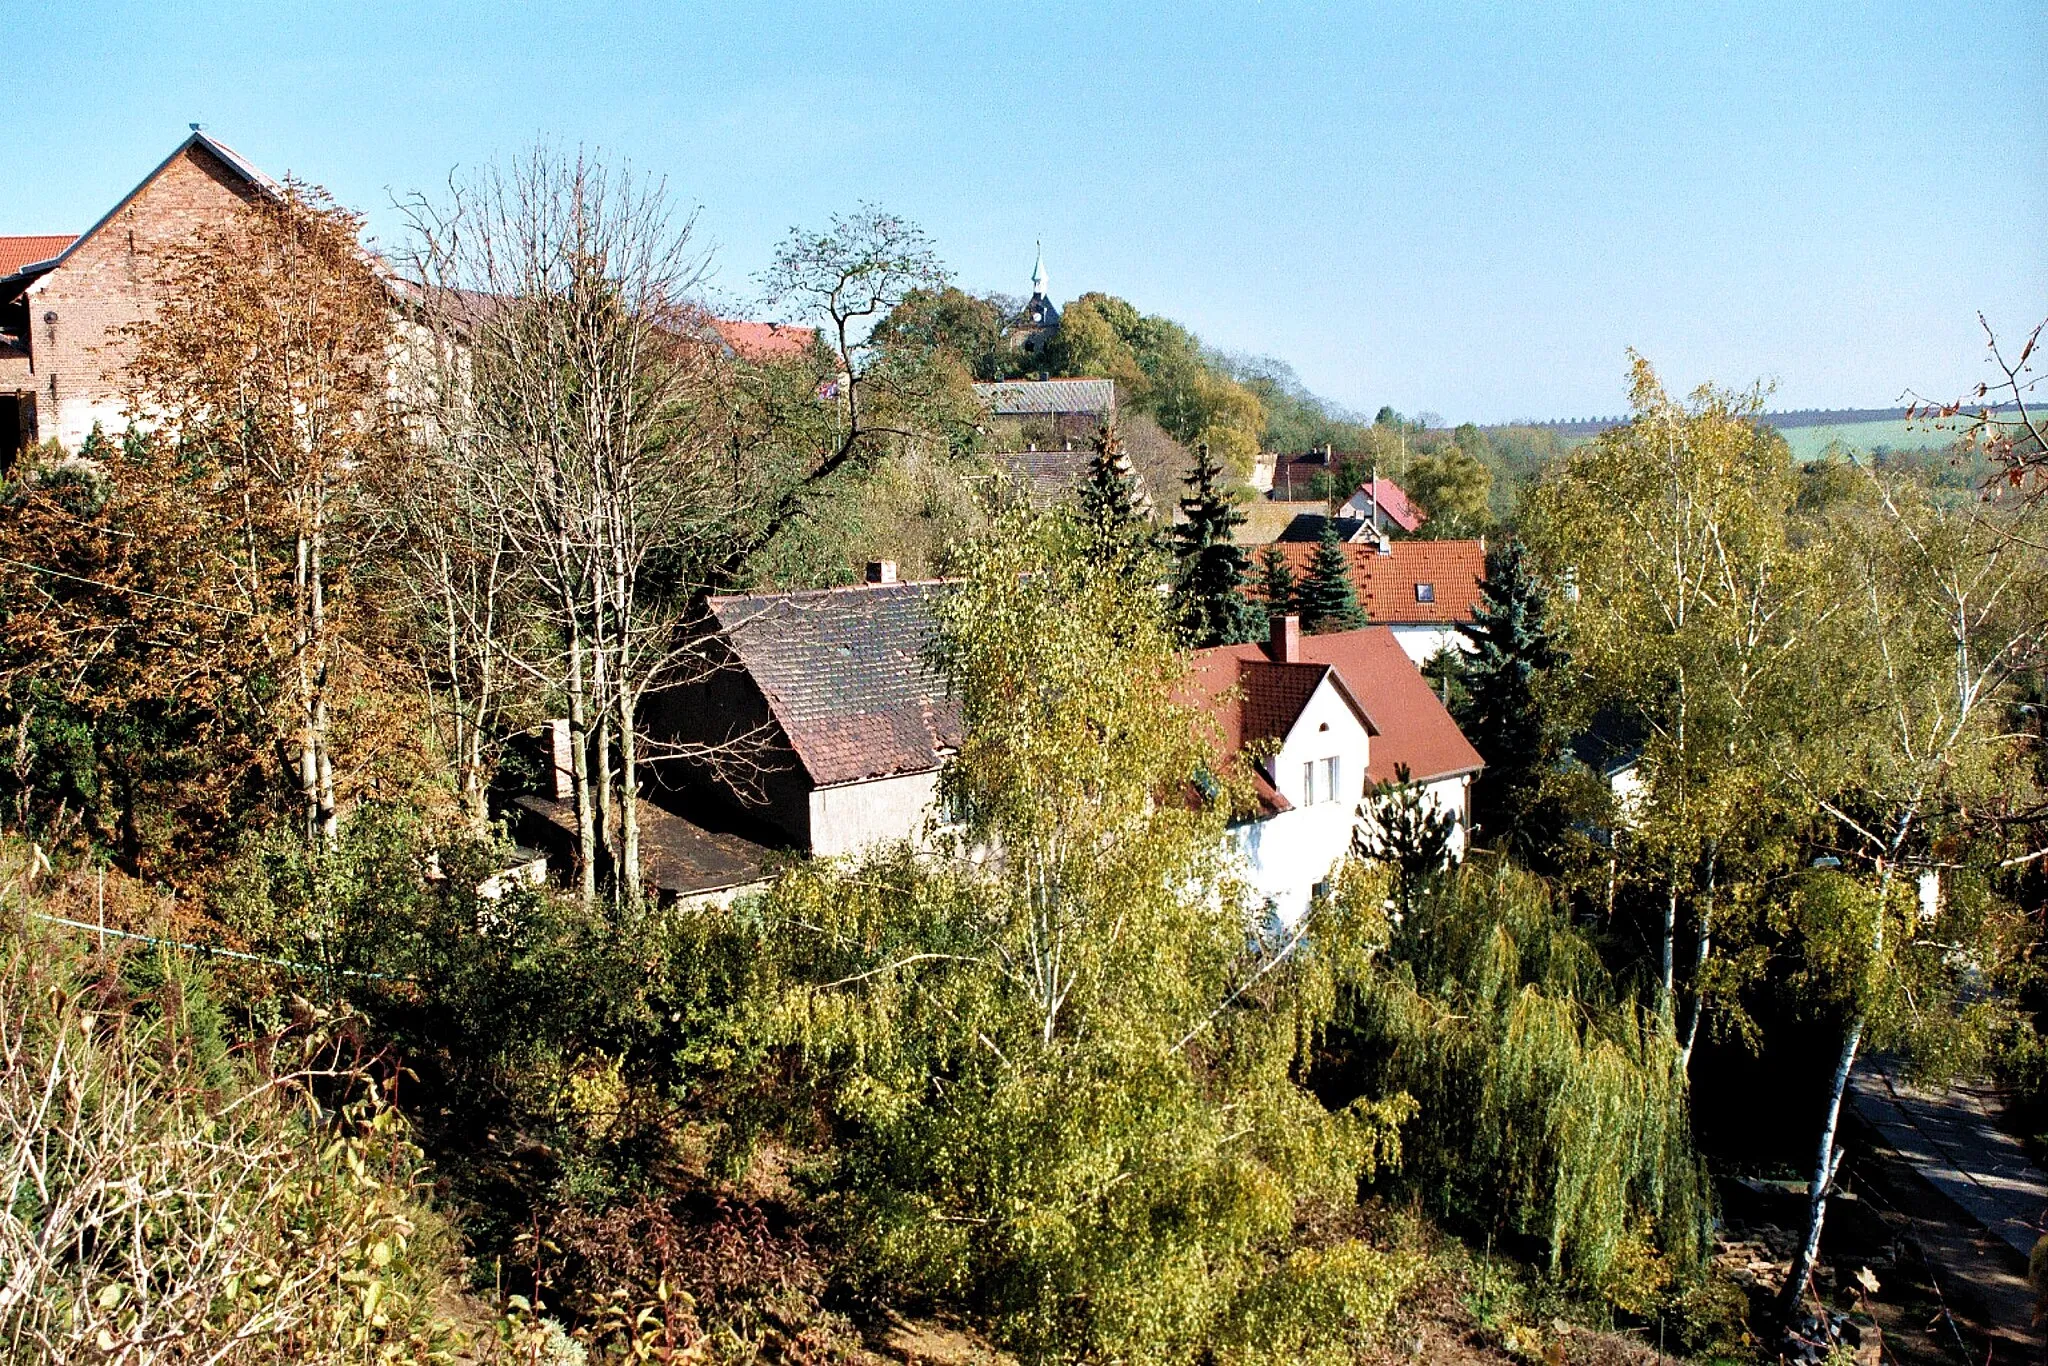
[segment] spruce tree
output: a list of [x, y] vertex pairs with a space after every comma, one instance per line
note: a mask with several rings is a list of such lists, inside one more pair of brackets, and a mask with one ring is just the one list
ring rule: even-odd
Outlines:
[[1296, 611], [1296, 584], [1290, 563], [1279, 544], [1266, 545], [1259, 558], [1265, 606], [1269, 618]]
[[1154, 573], [1158, 539], [1150, 520], [1151, 507], [1139, 479], [1114, 430], [1104, 425], [1094, 440], [1095, 453], [1090, 462], [1088, 477], [1079, 490], [1080, 516], [1089, 536], [1094, 553], [1133, 572]]
[[1248, 569], [1247, 555], [1232, 541], [1232, 532], [1246, 520], [1219, 482], [1223, 472], [1206, 442], [1196, 445], [1196, 465], [1185, 481], [1191, 492], [1179, 501], [1184, 520], [1172, 530], [1177, 566], [1175, 585], [1175, 615], [1187, 643], [1198, 648], [1260, 640], [1265, 630], [1265, 614], [1245, 596], [1244, 585]]
[[1140, 481], [1115, 432], [1105, 425], [1097, 433], [1087, 479], [1079, 491], [1083, 517], [1093, 525], [1125, 526], [1148, 518], [1151, 510]]
[[1456, 719], [1487, 765], [1474, 789], [1474, 819], [1493, 847], [1511, 849], [1526, 860], [1543, 852], [1557, 835], [1562, 816], [1544, 796], [1544, 779], [1557, 757], [1558, 738], [1545, 710], [1540, 678], [1563, 660], [1550, 625], [1548, 600], [1519, 541], [1510, 540], [1489, 552], [1480, 602], [1472, 609], [1472, 620], [1457, 628], [1474, 647], [1461, 672], [1465, 695]]
[[1334, 519], [1326, 520], [1307, 576], [1297, 588], [1296, 603], [1304, 630], [1311, 633], [1327, 633], [1359, 628], [1367, 625], [1367, 614], [1359, 603], [1351, 576], [1349, 559], [1339, 538]]

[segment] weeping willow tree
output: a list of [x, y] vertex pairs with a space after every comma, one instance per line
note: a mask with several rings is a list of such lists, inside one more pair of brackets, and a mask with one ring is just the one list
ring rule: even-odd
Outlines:
[[1008, 522], [962, 554], [963, 577], [942, 607], [933, 658], [961, 704], [967, 732], [941, 786], [956, 827], [927, 850], [878, 854], [858, 866], [812, 863], [791, 872], [767, 899], [764, 955], [786, 980], [773, 1030], [800, 1056], [816, 1101], [800, 1107], [808, 1133], [828, 1136], [810, 1178], [854, 1261], [891, 1291], [964, 1305], [988, 1322], [1005, 1345], [1031, 1360], [1347, 1362], [1384, 1317], [1407, 1274], [1403, 1258], [1320, 1228], [1395, 1151], [1405, 1097], [1371, 1098], [1331, 1111], [1301, 1081], [1308, 1043], [1335, 1001], [1331, 971], [1372, 927], [1330, 917], [1283, 944], [1256, 937], [1225, 855], [1226, 803], [1195, 799], [1193, 779], [1209, 759], [1196, 714], [1173, 700], [1181, 666], [1163, 596], [1093, 549], [1093, 527], [1060, 513]]
[[1404, 1166], [1396, 1181], [1448, 1222], [1476, 1235], [1535, 1240], [1553, 1273], [1631, 1310], [1647, 1310], [1665, 1285], [1699, 1264], [1706, 1247], [1711, 1198], [1691, 1142], [1684, 1080], [1675, 1049], [1651, 1016], [1617, 994], [1591, 946], [1568, 922], [1541, 880], [1515, 869], [1469, 867], [1426, 883], [1406, 910], [1385, 955], [1348, 990], [1322, 1062], [1324, 1088], [1367, 1095], [1410, 1094], [1420, 1107], [1403, 1132]]

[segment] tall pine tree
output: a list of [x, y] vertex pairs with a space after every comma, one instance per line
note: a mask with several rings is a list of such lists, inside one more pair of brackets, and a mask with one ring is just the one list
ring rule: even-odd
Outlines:
[[1290, 563], [1280, 545], [1275, 543], [1266, 545], [1259, 556], [1264, 602], [1269, 618], [1295, 612], [1296, 584]]
[[1548, 600], [1520, 541], [1510, 539], [1489, 552], [1480, 602], [1472, 609], [1472, 621], [1457, 628], [1474, 647], [1461, 672], [1465, 695], [1456, 719], [1487, 765], [1474, 790], [1474, 821], [1492, 847], [1511, 850], [1528, 862], [1552, 846], [1563, 817], [1558, 803], [1546, 799], [1543, 780], [1558, 758], [1559, 737], [1546, 712], [1541, 686], [1542, 676], [1564, 660], [1550, 625]]
[[1334, 519], [1327, 518], [1307, 575], [1296, 591], [1296, 603], [1304, 630], [1311, 633], [1326, 633], [1360, 628], [1367, 624], [1367, 614], [1359, 603], [1350, 570], [1350, 561], [1339, 538]]
[[1248, 557], [1232, 541], [1232, 532], [1246, 520], [1220, 483], [1223, 472], [1205, 441], [1196, 446], [1196, 465], [1185, 481], [1191, 492], [1179, 501], [1184, 520], [1172, 530], [1176, 558], [1175, 615], [1187, 644], [1200, 647], [1255, 641], [1264, 637], [1266, 614], [1244, 594]]
[[1150, 519], [1151, 506], [1139, 478], [1114, 431], [1106, 425], [1098, 431], [1087, 479], [1079, 490], [1080, 519], [1089, 532], [1094, 553], [1133, 572], [1149, 576], [1157, 573], [1158, 537]]

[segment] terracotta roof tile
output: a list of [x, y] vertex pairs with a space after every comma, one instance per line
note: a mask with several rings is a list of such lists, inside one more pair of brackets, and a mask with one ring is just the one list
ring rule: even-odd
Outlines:
[[758, 362], [785, 359], [801, 356], [811, 348], [817, 336], [816, 328], [742, 320], [712, 319], [710, 326], [733, 353], [746, 360]]
[[[1249, 741], [1269, 735], [1283, 735], [1308, 699], [1305, 692], [1277, 731], [1275, 717], [1286, 708], [1257, 698], [1256, 689], [1276, 687], [1265, 679], [1285, 669], [1320, 682], [1325, 671], [1333, 669], [1365, 713], [1371, 736], [1367, 777], [1374, 782], [1393, 781], [1397, 767], [1405, 765], [1415, 781], [1432, 781], [1478, 770], [1483, 762], [1386, 626], [1301, 638], [1301, 664], [1272, 664], [1261, 644], [1226, 646], [1194, 652], [1179, 698], [1207, 710], [1217, 723], [1223, 757], [1235, 756]], [[1285, 809], [1261, 792], [1269, 811]]]
[[24, 267], [45, 261], [63, 252], [75, 239], [72, 234], [49, 235], [0, 236], [0, 277], [11, 275]]
[[1385, 477], [1378, 477], [1361, 483], [1355, 493], [1366, 493], [1377, 502], [1382, 512], [1405, 531], [1412, 533], [1428, 518], [1395, 482]]
[[789, 593], [713, 597], [710, 607], [726, 639], [764, 698], [814, 784], [827, 785], [935, 769], [945, 751], [957, 748], [961, 735], [960, 714], [943, 681], [927, 669], [922, 654], [937, 628], [931, 605], [950, 585], [927, 581]]
[[[1382, 556], [1371, 542], [1345, 543], [1341, 547], [1351, 564], [1353, 582], [1371, 623], [1388, 625], [1457, 624], [1470, 620], [1471, 610], [1479, 601], [1485, 566], [1485, 542], [1477, 540], [1409, 540], [1391, 542], [1390, 553]], [[1314, 544], [1277, 543], [1299, 580], [1307, 573], [1317, 548]], [[1430, 600], [1424, 601], [1417, 585], [1423, 585]], [[1255, 557], [1253, 576], [1258, 576]]]

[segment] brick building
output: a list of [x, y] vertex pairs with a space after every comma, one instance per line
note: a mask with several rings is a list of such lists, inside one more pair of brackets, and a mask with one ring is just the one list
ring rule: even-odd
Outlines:
[[77, 237], [0, 238], [0, 469], [24, 448], [50, 438], [74, 450], [97, 422], [112, 432], [124, 426], [127, 401], [123, 328], [149, 316], [167, 253], [257, 195], [276, 192], [276, 183], [222, 143], [196, 130], [95, 224]]

